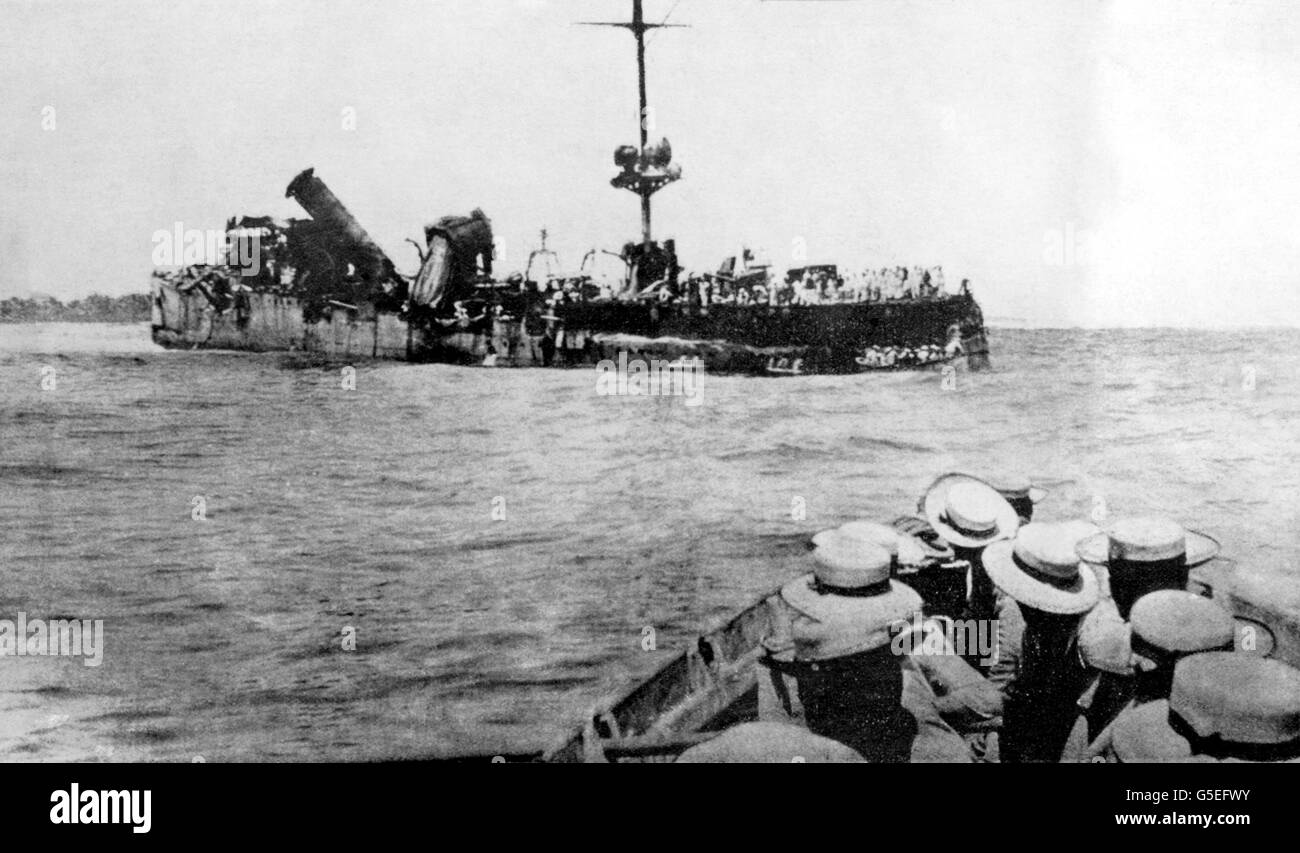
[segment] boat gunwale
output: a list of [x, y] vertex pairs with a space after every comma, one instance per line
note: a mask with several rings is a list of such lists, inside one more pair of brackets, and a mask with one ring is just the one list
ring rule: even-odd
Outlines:
[[[653, 752], [657, 741], [665, 754], [690, 744], [709, 721], [699, 722], [693, 711], [700, 706], [708, 707], [709, 691], [728, 689], [728, 682], [746, 669], [755, 676], [762, 644], [778, 614], [790, 612], [776, 589], [747, 606], [714, 629], [698, 635], [692, 645], [681, 650], [651, 674], [594, 705], [584, 725], [566, 735], [560, 743], [543, 754], [542, 760], [550, 762], [603, 760], [605, 749], [622, 753]], [[1260, 624], [1275, 637], [1268, 655], [1300, 668], [1300, 660], [1285, 659], [1276, 653], [1291, 648], [1282, 640], [1279, 624], [1259, 621], [1262, 616], [1272, 616], [1285, 624], [1289, 619], [1269, 604], [1233, 597], [1235, 560], [1219, 557], [1190, 571], [1188, 588], [1218, 602], [1237, 618]], [[632, 713], [633, 704], [643, 699], [654, 688], [663, 689], [658, 680], [683, 676], [674, 674], [680, 669], [685, 673], [686, 687], [679, 692], [682, 699], [633, 731], [619, 726], [619, 715]], [[1291, 614], [1290, 632], [1300, 638], [1300, 614]], [[712, 660], [706, 662], [704, 648], [712, 649]], [[619, 744], [624, 741], [635, 745], [621, 751]], [[608, 727], [608, 734], [600, 733], [601, 726]]]

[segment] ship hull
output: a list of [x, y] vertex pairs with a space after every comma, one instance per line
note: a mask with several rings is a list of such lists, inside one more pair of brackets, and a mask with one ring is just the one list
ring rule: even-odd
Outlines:
[[[383, 359], [506, 367], [577, 367], [626, 358], [673, 360], [698, 358], [708, 372], [775, 376], [868, 372], [962, 364], [978, 369], [987, 365], [987, 347], [980, 309], [972, 297], [876, 303], [852, 303], [817, 306], [698, 306], [633, 303], [578, 303], [557, 308], [563, 322], [485, 320], [462, 328], [447, 328], [435, 320], [411, 319], [367, 305], [327, 304], [307, 320], [303, 302], [295, 297], [266, 292], [245, 292], [220, 310], [198, 289], [183, 291], [170, 281], [153, 280], [153, 340], [166, 348], [309, 352], [336, 360]], [[928, 346], [927, 352], [882, 362], [867, 350], [884, 347], [917, 348]], [[961, 329], [964, 352], [956, 357], [939, 353], [954, 325]]]

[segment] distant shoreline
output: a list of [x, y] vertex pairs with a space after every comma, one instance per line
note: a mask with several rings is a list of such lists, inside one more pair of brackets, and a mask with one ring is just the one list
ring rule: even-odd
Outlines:
[[53, 297], [26, 298], [12, 297], [0, 300], [0, 323], [31, 323], [54, 322], [97, 323], [136, 323], [149, 321], [151, 314], [151, 297], [144, 292], [117, 296], [94, 294], [65, 303]]
[[33, 325], [66, 323], [89, 324], [135, 325], [149, 322], [149, 318], [137, 319], [108, 319], [79, 317], [75, 318], [29, 319], [20, 319], [4, 317], [0, 317], [0, 325]]

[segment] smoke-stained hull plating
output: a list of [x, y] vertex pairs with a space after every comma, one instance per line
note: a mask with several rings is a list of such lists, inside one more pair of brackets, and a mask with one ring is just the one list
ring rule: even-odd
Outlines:
[[[199, 289], [181, 290], [174, 282], [153, 279], [153, 341], [167, 347], [270, 351], [303, 351], [341, 360], [372, 358], [504, 367], [570, 367], [588, 365], [623, 354], [668, 360], [699, 357], [708, 372], [762, 375], [788, 375], [866, 372], [861, 359], [867, 347], [943, 347], [954, 324], [961, 329], [965, 353], [957, 359], [976, 369], [987, 366], [987, 348], [981, 310], [972, 297], [812, 306], [665, 305], [640, 302], [588, 302], [557, 306], [550, 321], [524, 309], [525, 320], [489, 318], [456, 326], [430, 316], [407, 317], [364, 303], [355, 306], [329, 305], [313, 321], [304, 320], [303, 302], [295, 297], [255, 291], [241, 294], [233, 304], [219, 311]], [[925, 365], [899, 362], [894, 369]]]

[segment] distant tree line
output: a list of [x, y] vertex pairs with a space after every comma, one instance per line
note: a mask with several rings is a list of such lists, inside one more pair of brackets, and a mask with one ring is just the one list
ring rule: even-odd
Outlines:
[[135, 293], [119, 296], [110, 296], [95, 294], [65, 303], [53, 298], [24, 298], [12, 297], [0, 300], [0, 322], [96, 322], [135, 323], [149, 321], [151, 314], [151, 304], [149, 294]]

